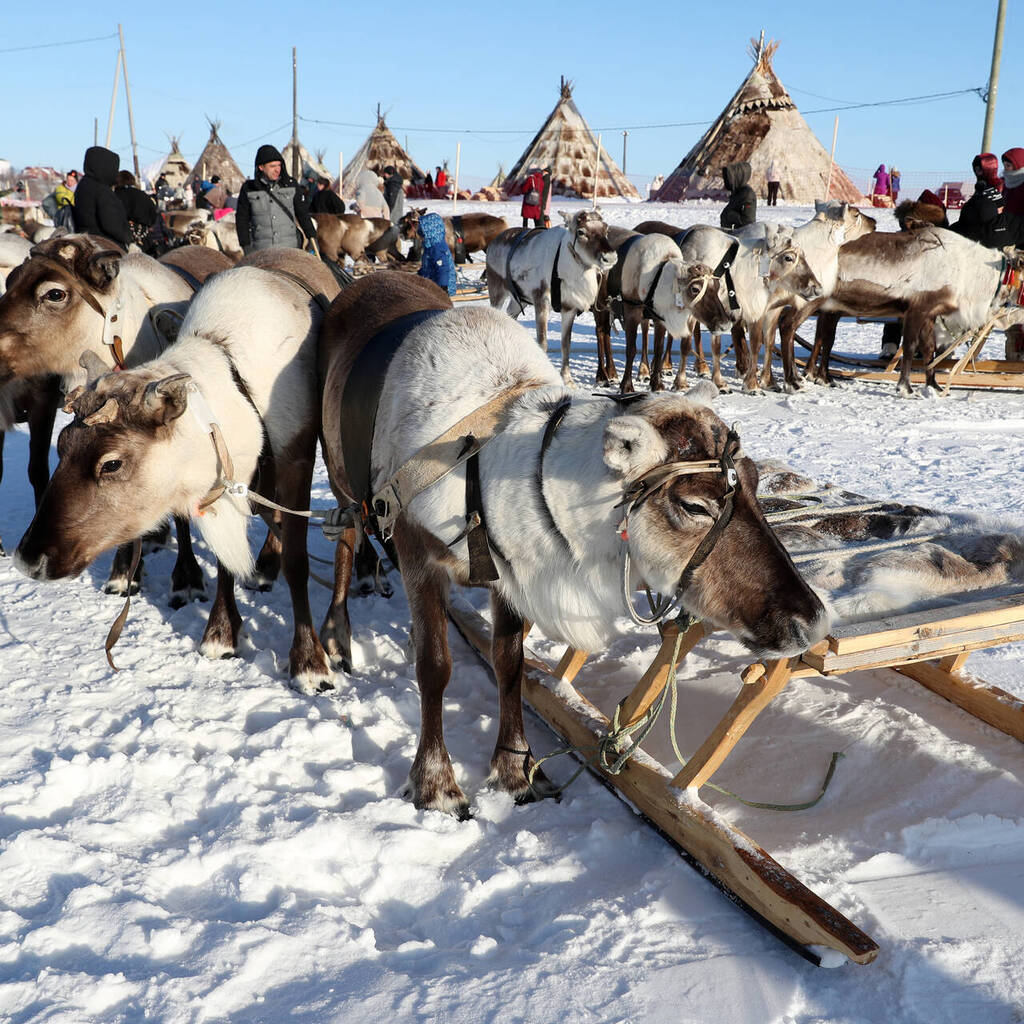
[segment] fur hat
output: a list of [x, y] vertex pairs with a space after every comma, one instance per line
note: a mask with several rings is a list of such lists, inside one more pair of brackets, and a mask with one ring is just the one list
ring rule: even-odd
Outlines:
[[[906, 231], [928, 226], [949, 227], [946, 211], [936, 195], [926, 190], [918, 201], [908, 200], [899, 203], [895, 210], [895, 215], [901, 230]], [[930, 195], [935, 199], [934, 203], [925, 201], [925, 197]]]

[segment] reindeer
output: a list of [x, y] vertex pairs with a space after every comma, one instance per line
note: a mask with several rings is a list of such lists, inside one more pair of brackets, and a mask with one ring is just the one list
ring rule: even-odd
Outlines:
[[[785, 307], [775, 307], [768, 312], [763, 329], [765, 356], [760, 379], [761, 388], [777, 388], [772, 373], [773, 338], [778, 325], [784, 372], [784, 391], [794, 392], [802, 385], [795, 364], [793, 343], [798, 327], [821, 307], [836, 286], [840, 247], [843, 243], [876, 231], [876, 221], [845, 203], [815, 201], [816, 214], [812, 220], [793, 229], [793, 240], [800, 247], [809, 266], [821, 286], [822, 296], [809, 301], [795, 294]], [[737, 230], [736, 234], [747, 239], [764, 237], [766, 224], [759, 222]]]
[[[317, 243], [323, 259], [334, 262], [342, 262], [347, 254], [354, 262], [368, 258], [366, 250], [392, 228], [390, 221], [384, 218], [363, 218], [357, 214], [346, 214], [339, 216], [319, 212], [312, 216], [317, 226]], [[385, 250], [394, 259], [402, 258], [395, 241]]]
[[[698, 225], [686, 232], [679, 244], [685, 261], [702, 263], [714, 267], [724, 299], [728, 297], [730, 307], [740, 315], [749, 340], [745, 356], [744, 391], [758, 393], [757, 360], [768, 310], [788, 304], [793, 296], [813, 300], [821, 295], [821, 287], [810, 268], [800, 247], [794, 243], [791, 230], [766, 224], [764, 239], [747, 240], [707, 225]], [[720, 342], [713, 336], [714, 365], [719, 366]], [[737, 363], [742, 340], [737, 325], [732, 334], [737, 347]], [[715, 371], [715, 384], [722, 388], [720, 370]]]
[[926, 385], [936, 388], [935, 368], [929, 366], [936, 351], [936, 330], [952, 338], [970, 333], [993, 321], [1003, 327], [1024, 322], [1024, 308], [1011, 304], [1010, 288], [1002, 283], [1005, 269], [1024, 262], [1018, 250], [1002, 252], [985, 247], [947, 229], [926, 226], [910, 232], [868, 234], [840, 247], [837, 285], [820, 308], [815, 345], [808, 362], [810, 379], [830, 384], [829, 361], [839, 315], [903, 317], [903, 349], [898, 392], [905, 397], [913, 393], [910, 378], [915, 350], [925, 363]]
[[[676, 243], [661, 234], [644, 235], [619, 229], [609, 229], [609, 238], [616, 246], [617, 262], [603, 282], [604, 301], [597, 302], [595, 313], [598, 353], [598, 383], [607, 382], [615, 376], [610, 337], [612, 305], [619, 305], [626, 336], [626, 363], [621, 383], [621, 393], [633, 393], [632, 369], [635, 356], [637, 331], [642, 319], [653, 317], [659, 325], [681, 338], [691, 333], [690, 322], [695, 316], [720, 331], [732, 325], [729, 313], [722, 304], [711, 268], [701, 264], [685, 265]], [[663, 331], [655, 336], [654, 372], [651, 378], [651, 391], [661, 390]], [[685, 388], [685, 348], [680, 373]]]
[[[524, 620], [534, 622], [549, 636], [588, 651], [602, 648], [623, 617], [623, 587], [632, 592], [642, 580], [709, 623], [729, 630], [760, 657], [794, 656], [819, 640], [829, 627], [826, 613], [765, 521], [756, 499], [757, 471], [728, 427], [709, 409], [704, 387], [683, 395], [645, 396], [628, 405], [566, 390], [551, 364], [520, 325], [486, 307], [439, 309], [443, 302], [404, 275], [381, 274], [362, 279], [338, 297], [322, 333], [324, 440], [331, 484], [341, 502], [360, 496], [345, 467], [366, 462], [376, 492], [420, 449], [479, 407], [503, 396], [502, 429], [478, 452], [479, 487], [496, 578], [489, 583], [493, 621], [493, 659], [500, 692], [500, 721], [491, 763], [491, 782], [520, 801], [551, 788], [538, 770], [531, 786], [526, 773], [533, 765], [521, 710]], [[412, 636], [421, 701], [421, 735], [406, 789], [416, 806], [467, 817], [468, 801], [455, 778], [442, 730], [442, 700], [451, 670], [445, 609], [450, 583], [471, 580], [469, 546], [463, 534], [467, 468], [463, 462], [418, 493], [407, 493], [393, 523], [393, 539], [412, 613]], [[402, 340], [384, 373], [372, 439], [345, 434], [337, 413], [349, 375], [381, 324], [416, 310], [431, 310]], [[331, 614], [335, 628], [345, 629], [346, 558], [340, 554]], [[709, 530], [715, 533], [705, 562], [698, 566], [690, 560]], [[349, 527], [346, 543], [354, 542], [355, 526]], [[481, 370], [467, 378], [469, 362]]]
[[[49, 477], [48, 453], [61, 393], [84, 381], [78, 358], [89, 350], [109, 369], [135, 365], [156, 355], [167, 343], [157, 324], [161, 317], [182, 317], [197, 285], [212, 274], [231, 265], [225, 257], [207, 250], [181, 248], [168, 253], [158, 261], [140, 253], [124, 254], [118, 246], [95, 235], [65, 235], [32, 247], [28, 259], [8, 276], [9, 289], [0, 300], [0, 387], [18, 388], [23, 415], [30, 425], [29, 477], [34, 489], [37, 509]], [[205, 595], [204, 577], [193, 554], [187, 523], [178, 522], [178, 555], [171, 577], [170, 605], [176, 608]], [[104, 589], [107, 593], [124, 594], [138, 590], [137, 579], [129, 578], [131, 548], [119, 551]]]
[[[486, 250], [490, 242], [509, 227], [506, 221], [502, 218], [483, 213], [471, 213], [458, 216], [444, 216], [446, 243], [458, 262], [463, 262], [463, 253], [467, 261], [472, 253]], [[428, 212], [427, 208], [413, 208], [399, 220], [400, 238], [414, 241], [414, 250], [420, 241], [417, 231], [420, 217]], [[461, 240], [461, 248], [457, 255], [457, 240]]]
[[[75, 419], [58, 436], [59, 463], [37, 513], [18, 547], [14, 564], [32, 579], [48, 580], [77, 575], [102, 551], [145, 533], [170, 514], [192, 518], [218, 559], [218, 589], [200, 649], [209, 658], [234, 655], [242, 622], [234, 598], [233, 579], [252, 574], [254, 563], [245, 532], [249, 508], [244, 485], [255, 478], [265, 446], [274, 459], [277, 501], [294, 509], [307, 509], [318, 434], [316, 347], [322, 308], [339, 290], [327, 267], [312, 255], [290, 249], [271, 249], [252, 255], [245, 264], [224, 271], [207, 283], [191, 304], [176, 340], [164, 353], [130, 370], [110, 374], [91, 351], [84, 356], [88, 382], [68, 397]], [[330, 667], [310, 620], [305, 519], [285, 515], [282, 530], [282, 567], [291, 592], [295, 627], [289, 664], [294, 685], [307, 694], [330, 688]]]
[[553, 304], [557, 302], [561, 315], [561, 374], [564, 382], [570, 385], [569, 358], [572, 326], [577, 315], [591, 308], [598, 294], [600, 275], [611, 269], [617, 259], [607, 237], [608, 227], [597, 211], [582, 210], [571, 215], [561, 210], [566, 227], [534, 230], [510, 229], [493, 240], [487, 251], [486, 276], [491, 307], [499, 309], [507, 302], [510, 309], [514, 302], [521, 313], [529, 303], [535, 306], [537, 342], [543, 352], [547, 352], [547, 323]]

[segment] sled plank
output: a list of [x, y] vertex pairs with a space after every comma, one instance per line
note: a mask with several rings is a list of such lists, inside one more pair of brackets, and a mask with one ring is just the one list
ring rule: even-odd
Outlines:
[[937, 694], [1002, 732], [1024, 743], [1024, 701], [995, 686], [963, 677], [946, 666], [945, 662], [954, 659], [945, 659], [940, 663], [926, 662], [896, 666], [895, 670], [920, 683]]
[[[618, 776], [603, 776], [728, 889], [774, 927], [802, 946], [822, 946], [838, 951], [856, 963], [867, 964], [875, 958], [879, 949], [873, 940], [784, 869], [765, 850], [691, 793], [670, 789], [671, 773], [643, 754], [630, 760]], [[571, 686], [551, 678], [550, 670], [539, 661], [527, 659], [523, 685], [523, 696], [554, 729], [575, 746], [592, 747], [608, 728], [609, 720]], [[475, 612], [454, 607], [448, 612], [464, 637], [486, 660], [490, 648], [487, 622]]]
[[[992, 372], [985, 371], [973, 372], [966, 370], [955, 375], [952, 380], [943, 379], [941, 368], [937, 373], [937, 382], [943, 387], [947, 386], [980, 389], [1024, 389], [1024, 372], [1018, 373]], [[860, 371], [830, 365], [829, 372], [833, 377], [880, 382], [898, 383], [900, 378], [899, 372], [871, 371]], [[910, 377], [911, 384], [922, 385], [926, 383], [925, 373], [912, 370]]]

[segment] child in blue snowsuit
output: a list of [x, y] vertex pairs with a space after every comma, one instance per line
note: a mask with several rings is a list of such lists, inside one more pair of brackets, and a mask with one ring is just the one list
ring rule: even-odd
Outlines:
[[419, 275], [433, 281], [452, 296], [456, 294], [456, 274], [454, 261], [445, 239], [445, 226], [441, 216], [435, 213], [427, 213], [419, 219], [418, 231], [424, 242]]

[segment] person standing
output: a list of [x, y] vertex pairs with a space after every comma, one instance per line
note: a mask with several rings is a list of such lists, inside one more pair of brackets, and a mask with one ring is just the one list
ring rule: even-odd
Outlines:
[[149, 256], [159, 247], [158, 238], [149, 237], [159, 218], [158, 210], [153, 199], [137, 187], [136, 180], [131, 172], [122, 170], [117, 173], [114, 194], [123, 207], [129, 223], [133, 239]]
[[258, 149], [255, 160], [254, 177], [244, 183], [239, 194], [236, 215], [236, 229], [239, 243], [245, 253], [256, 250], [278, 247], [302, 248], [306, 239], [315, 239], [316, 230], [297, 184], [284, 170], [284, 161], [280, 152], [272, 145], [265, 144]]
[[550, 216], [550, 210], [552, 190], [552, 169], [550, 163], [544, 167], [542, 174], [543, 186], [541, 192], [541, 205], [543, 221], [543, 226], [549, 229], [551, 225]]
[[345, 214], [345, 204], [335, 192], [329, 188], [330, 183], [326, 177], [318, 177], [315, 183], [315, 192], [310, 203], [310, 212], [315, 215], [325, 213], [340, 216]]
[[533, 168], [523, 183], [519, 191], [523, 197], [521, 211], [524, 228], [528, 226], [528, 221], [532, 220], [534, 227], [542, 227], [542, 210], [541, 203], [544, 184], [542, 175], [538, 168]]
[[74, 208], [75, 192], [79, 179], [79, 173], [75, 170], [70, 170], [57, 186], [54, 193], [54, 198], [56, 205], [56, 210], [53, 220], [55, 227], [61, 227], [69, 231], [74, 231]]
[[420, 218], [417, 230], [423, 241], [421, 264], [418, 275], [434, 282], [451, 296], [456, 294], [456, 273], [454, 261], [446, 240], [445, 224], [441, 216], [435, 213], [427, 213]]
[[1016, 147], [1008, 150], [1002, 154], [1003, 176], [1003, 194], [1005, 202], [1005, 212], [1018, 215], [1024, 215], [1024, 148]]
[[379, 177], [371, 168], [366, 168], [357, 175], [355, 191], [355, 201], [359, 213], [364, 219], [377, 218], [389, 219], [390, 213], [384, 195], [379, 187]]
[[1003, 203], [1003, 197], [1001, 189], [1002, 182], [998, 175], [999, 161], [993, 153], [983, 153], [975, 156], [972, 162], [972, 168], [976, 176], [974, 192], [961, 208], [958, 220], [950, 229], [969, 239], [984, 244], [987, 232], [998, 216]]
[[134, 240], [125, 210], [112, 191], [119, 168], [119, 155], [103, 147], [93, 146], [84, 151], [83, 174], [75, 191], [74, 222], [76, 231], [104, 236], [127, 249]]
[[889, 173], [889, 191], [894, 207], [897, 203], [900, 190], [901, 176], [899, 169], [895, 166], [891, 166]]
[[720, 214], [720, 224], [722, 228], [736, 228], [753, 223], [756, 219], [756, 195], [749, 183], [751, 175], [751, 165], [747, 162], [737, 162], [723, 166], [722, 173], [723, 182], [730, 193], [730, 198]]
[[872, 205], [876, 207], [885, 207], [889, 194], [889, 177], [884, 164], [880, 164], [872, 176], [874, 180], [874, 184], [872, 196]]
[[436, 166], [436, 172], [434, 181], [437, 198], [446, 198], [448, 194], [448, 181], [446, 171], [440, 166]]
[[780, 183], [777, 165], [775, 159], [771, 159], [766, 173], [767, 185], [767, 205], [772, 206], [777, 206], [778, 197], [780, 189]]
[[404, 214], [404, 181], [401, 175], [392, 164], [384, 168], [384, 196], [390, 211], [390, 219], [392, 224], [397, 224]]

